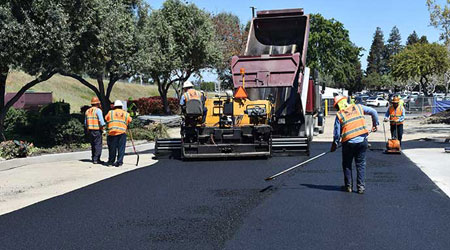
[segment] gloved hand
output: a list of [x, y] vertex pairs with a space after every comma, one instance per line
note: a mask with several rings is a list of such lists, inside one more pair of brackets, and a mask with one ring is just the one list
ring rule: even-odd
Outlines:
[[388, 122], [389, 121], [388, 118], [384, 118], [384, 122]]
[[376, 132], [377, 130], [377, 126], [373, 126], [372, 128], [372, 132]]

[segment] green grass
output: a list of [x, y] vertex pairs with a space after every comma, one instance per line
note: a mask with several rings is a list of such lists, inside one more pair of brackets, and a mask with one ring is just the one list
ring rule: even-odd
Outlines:
[[[77, 81], [77, 80], [59, 75], [55, 75], [50, 79], [37, 85], [30, 89], [31, 91], [42, 92], [53, 92], [53, 101], [63, 101], [69, 103], [71, 106], [71, 112], [79, 112], [82, 106], [90, 104], [90, 99], [94, 96], [94, 92]], [[157, 86], [153, 85], [142, 85], [124, 82], [117, 82], [114, 87], [111, 96], [111, 102], [117, 99], [126, 100], [130, 97], [134, 99], [142, 97], [159, 96]], [[8, 92], [15, 92], [28, 82], [34, 79], [33, 77], [22, 72], [12, 72], [8, 75], [6, 90]], [[96, 80], [89, 79], [87, 80], [95, 86], [97, 86]], [[174, 97], [174, 92], [172, 89], [169, 93], [169, 97]]]

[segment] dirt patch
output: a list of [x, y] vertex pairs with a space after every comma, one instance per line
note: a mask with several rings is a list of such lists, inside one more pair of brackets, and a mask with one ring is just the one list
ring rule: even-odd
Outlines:
[[441, 123], [450, 124], [450, 110], [448, 110], [435, 114], [432, 115], [426, 119], [425, 120], [426, 123], [429, 124], [437, 124]]

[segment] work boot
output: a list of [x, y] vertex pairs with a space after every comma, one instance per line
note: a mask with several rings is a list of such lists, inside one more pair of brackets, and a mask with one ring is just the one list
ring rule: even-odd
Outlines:
[[358, 189], [357, 193], [358, 191], [358, 194], [364, 194], [365, 190], [363, 189]]
[[113, 166], [114, 164], [114, 162], [111, 162], [109, 161], [104, 164], [107, 166]]
[[94, 159], [93, 164], [103, 164], [106, 163], [100, 160], [95, 160]]
[[119, 163], [117, 162], [113, 164], [115, 167], [119, 167], [123, 165], [123, 163]]
[[351, 193], [352, 191], [352, 187], [350, 186], [342, 186], [342, 189], [343, 191]]

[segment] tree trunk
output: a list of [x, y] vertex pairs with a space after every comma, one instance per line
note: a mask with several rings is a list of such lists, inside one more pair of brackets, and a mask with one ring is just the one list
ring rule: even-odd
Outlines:
[[9, 67], [4, 66], [0, 68], [0, 140], [1, 138], [5, 142], [6, 138], [4, 134], [4, 121], [6, 114], [6, 110], [4, 109], [5, 105], [5, 100], [6, 84], [7, 76], [9, 71]]

